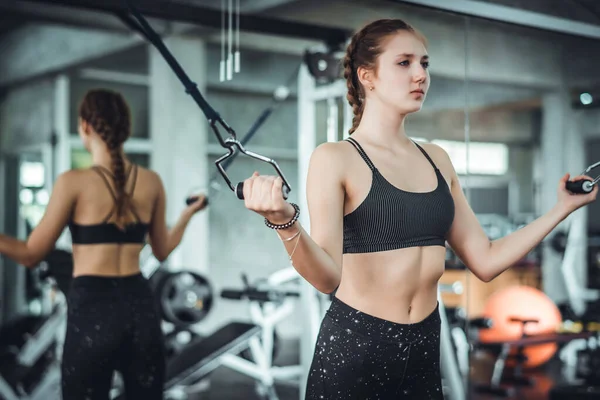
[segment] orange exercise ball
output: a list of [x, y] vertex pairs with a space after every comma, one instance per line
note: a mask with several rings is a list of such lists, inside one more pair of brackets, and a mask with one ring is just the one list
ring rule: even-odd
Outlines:
[[[493, 293], [488, 299], [484, 308], [483, 316], [493, 319], [493, 326], [489, 329], [481, 329], [480, 334], [481, 342], [499, 342], [521, 338], [522, 333], [522, 322], [510, 322], [510, 318], [529, 319], [537, 319], [538, 323], [529, 323], [525, 325], [525, 334], [532, 335], [556, 332], [562, 321], [562, 317], [558, 308], [548, 296], [538, 289], [528, 286], [509, 286]], [[539, 366], [546, 362], [555, 354], [558, 346], [554, 343], [528, 346], [523, 350], [528, 359], [524, 366], [530, 368]], [[516, 347], [511, 351], [511, 355], [516, 351]], [[513, 363], [506, 363], [514, 366]]]

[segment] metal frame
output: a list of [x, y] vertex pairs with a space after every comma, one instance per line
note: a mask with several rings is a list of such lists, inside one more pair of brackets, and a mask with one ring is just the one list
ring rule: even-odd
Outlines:
[[434, 0], [390, 0], [396, 3], [407, 3], [450, 12], [507, 23], [515, 25], [519, 25], [543, 30], [556, 32], [596, 39], [600, 39], [600, 26], [553, 16], [537, 12], [534, 12], [480, 1], [470, 0], [454, 0], [450, 1]]
[[[587, 224], [587, 215], [583, 213], [576, 213], [570, 216], [567, 238], [567, 242], [560, 269], [563, 277], [569, 303], [574, 312], [578, 315], [583, 315], [586, 310], [587, 303], [597, 301], [600, 297], [600, 290], [587, 288], [586, 282], [581, 282], [580, 276], [581, 274], [577, 267], [581, 260], [581, 249], [587, 249], [587, 237], [581, 237], [580, 232], [585, 232], [585, 227]], [[588, 252], [584, 251], [584, 262]]]

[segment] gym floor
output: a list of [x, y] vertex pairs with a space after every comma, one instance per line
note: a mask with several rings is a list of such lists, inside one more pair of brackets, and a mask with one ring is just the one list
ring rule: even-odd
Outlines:
[[[213, 372], [209, 389], [190, 396], [189, 400], [260, 400], [259, 396], [255, 393], [253, 380], [226, 368], [219, 368]], [[535, 385], [531, 387], [521, 388], [512, 397], [504, 397], [479, 393], [471, 390], [469, 400], [514, 400], [518, 399], [537, 400], [547, 400], [548, 392], [554, 385], [565, 381], [561, 371], [562, 365], [556, 356], [542, 368], [533, 372], [527, 372], [527, 376], [535, 379]], [[493, 365], [493, 360], [483, 357], [473, 361], [472, 367], [476, 372], [473, 377], [474, 383], [484, 383], [489, 382]], [[298, 341], [287, 341], [281, 347], [281, 351], [275, 361], [276, 365], [290, 365], [298, 362]], [[280, 400], [299, 400], [299, 392], [297, 388], [282, 386], [277, 386], [277, 390]]]

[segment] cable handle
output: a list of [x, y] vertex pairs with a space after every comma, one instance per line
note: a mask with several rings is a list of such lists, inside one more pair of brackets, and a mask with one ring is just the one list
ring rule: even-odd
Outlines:
[[[600, 180], [600, 175], [592, 180], [588, 179], [584, 179], [575, 181], [567, 181], [565, 186], [568, 191], [575, 194], [587, 194], [592, 192], [595, 186]], [[599, 166], [600, 166], [600, 162], [596, 162], [585, 169], [580, 175], [587, 175], [591, 171]]]

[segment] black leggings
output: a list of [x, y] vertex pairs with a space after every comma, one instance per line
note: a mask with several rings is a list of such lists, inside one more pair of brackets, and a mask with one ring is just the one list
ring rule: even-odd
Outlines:
[[62, 390], [63, 400], [107, 400], [112, 386], [113, 371], [120, 371], [123, 377], [126, 400], [139, 399], [149, 400], [162, 399], [165, 370], [165, 353], [163, 336], [152, 293], [147, 281], [140, 273], [134, 276], [120, 277], [81, 276], [74, 279], [68, 297], [68, 320], [62, 360]]
[[443, 399], [440, 370], [440, 335], [441, 321], [438, 308], [422, 321], [414, 324], [399, 324], [366, 314], [353, 308], [334, 297], [333, 301], [324, 318], [318, 335], [315, 352], [309, 373], [306, 394], [306, 400], [343, 400], [354, 399], [359, 400], [386, 399]]

